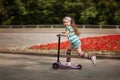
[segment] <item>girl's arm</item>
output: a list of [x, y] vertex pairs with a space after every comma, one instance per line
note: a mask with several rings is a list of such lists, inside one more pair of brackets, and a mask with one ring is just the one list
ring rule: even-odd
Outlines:
[[61, 36], [67, 37], [69, 32], [69, 30], [64, 31], [66, 32], [62, 32]]

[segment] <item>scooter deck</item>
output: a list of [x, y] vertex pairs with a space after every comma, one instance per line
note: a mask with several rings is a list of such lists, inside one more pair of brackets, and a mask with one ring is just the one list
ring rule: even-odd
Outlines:
[[[60, 62], [55, 62], [57, 63], [52, 64], [57, 66], [56, 70], [57, 68], [62, 69], [82, 69], [82, 65], [73, 66], [69, 66], [61, 64]], [[54, 66], [53, 67], [54, 69]]]
[[64, 69], [79, 69], [81, 67], [77, 66], [72, 66], [74, 65], [70, 66], [64, 65], [60, 65], [59, 68]]

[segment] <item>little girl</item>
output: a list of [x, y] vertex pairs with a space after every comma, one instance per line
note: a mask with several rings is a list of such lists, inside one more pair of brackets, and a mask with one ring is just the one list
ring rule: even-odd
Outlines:
[[60, 35], [68, 38], [68, 39], [70, 43], [70, 44], [67, 50], [66, 54], [67, 56], [66, 61], [66, 65], [70, 66], [71, 64], [71, 53], [72, 49], [75, 49], [80, 57], [83, 57], [89, 60], [91, 60], [94, 65], [96, 64], [96, 56], [92, 56], [87, 53], [86, 53], [82, 51], [81, 50], [81, 42], [78, 36], [79, 36], [79, 33], [75, 24], [74, 20], [70, 17], [66, 17], [63, 19], [63, 23], [66, 28], [65, 32], [61, 33]]

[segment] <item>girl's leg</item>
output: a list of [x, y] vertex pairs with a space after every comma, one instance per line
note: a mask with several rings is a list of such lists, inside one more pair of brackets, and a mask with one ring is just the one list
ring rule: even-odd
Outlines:
[[72, 48], [73, 47], [69, 46], [66, 53], [66, 65], [70, 66], [71, 64], [71, 54]]
[[80, 55], [80, 56], [85, 58], [91, 60], [94, 65], [96, 64], [96, 56], [89, 55], [89, 54], [83, 51], [81, 51], [81, 48], [77, 48], [76, 50], [77, 50], [78, 55]]
[[78, 54], [78, 56], [79, 54], [81, 58], [82, 57], [90, 60], [92, 56], [85, 52], [80, 49], [82, 48], [78, 48], [76, 49]]

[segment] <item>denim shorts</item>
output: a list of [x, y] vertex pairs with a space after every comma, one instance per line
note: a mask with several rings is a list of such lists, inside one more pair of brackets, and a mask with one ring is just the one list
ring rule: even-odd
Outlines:
[[79, 43], [73, 44], [71, 43], [70, 45], [71, 47], [76, 49], [81, 47], [81, 42], [77, 42]]

